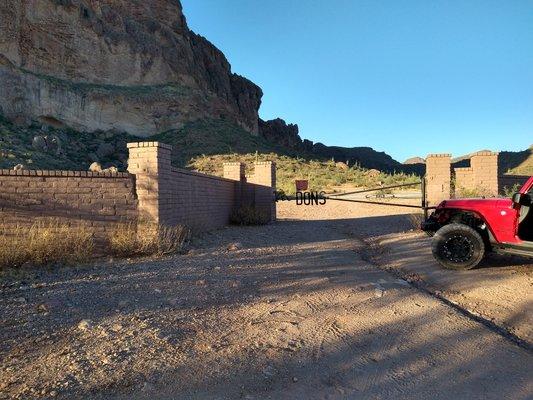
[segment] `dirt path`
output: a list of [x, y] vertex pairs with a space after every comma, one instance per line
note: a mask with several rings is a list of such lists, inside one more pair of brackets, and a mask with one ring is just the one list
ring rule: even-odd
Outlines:
[[[191, 399], [397, 399], [529, 399], [533, 394], [530, 372], [533, 365], [530, 353], [390, 274], [365, 261], [361, 255], [366, 245], [346, 233], [347, 224], [337, 221], [280, 222], [269, 226], [249, 228], [229, 228], [204, 237], [189, 254], [156, 261], [115, 263], [43, 273], [20, 281], [4, 283], [0, 298], [0, 398]], [[239, 250], [226, 250], [229, 243], [239, 242]]]
[[488, 255], [476, 269], [468, 271], [450, 271], [439, 266], [431, 255], [431, 239], [424, 234], [417, 232], [394, 234], [374, 238], [369, 241], [377, 248], [376, 261], [384, 267], [399, 272], [401, 276], [411, 279], [474, 314], [492, 322], [533, 346], [533, 316], [531, 312], [533, 305], [533, 265], [529, 259], [493, 254]]

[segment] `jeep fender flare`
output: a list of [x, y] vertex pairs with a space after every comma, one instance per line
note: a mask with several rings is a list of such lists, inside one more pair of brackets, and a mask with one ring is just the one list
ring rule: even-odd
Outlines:
[[[456, 208], [450, 208], [448, 209], [443, 209], [442, 211], [449, 212], [450, 216], [444, 225], [456, 222], [462, 223], [467, 225], [477, 230], [485, 240], [488, 249], [492, 248], [492, 244], [496, 243], [495, 235], [492, 231], [490, 226], [487, 222], [483, 215], [473, 210], [468, 210]], [[484, 228], [480, 228], [479, 226], [474, 226], [463, 219], [464, 220], [458, 221], [453, 219], [458, 216], [467, 216], [476, 220], [480, 221]]]

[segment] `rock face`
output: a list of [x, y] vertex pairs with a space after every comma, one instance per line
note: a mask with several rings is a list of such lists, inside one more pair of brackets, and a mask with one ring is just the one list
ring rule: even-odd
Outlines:
[[3, 0], [0, 5], [0, 110], [6, 117], [21, 123], [37, 120], [59, 126], [65, 124], [79, 130], [89, 131], [114, 129], [141, 136], [148, 136], [162, 131], [180, 128], [186, 122], [205, 117], [230, 118], [251, 133], [258, 134], [258, 112], [262, 95], [261, 89], [247, 79], [232, 73], [230, 65], [223, 54], [207, 40], [189, 30], [179, 0], [28, 0]]
[[308, 141], [302, 141], [299, 135], [299, 129], [297, 124], [288, 124], [282, 119], [279, 118], [267, 121], [259, 120], [259, 134], [269, 141], [294, 150], [311, 150], [312, 146], [312, 142]]
[[404, 166], [384, 152], [379, 152], [369, 147], [357, 147], [349, 148], [334, 146], [327, 146], [321, 143], [315, 143], [306, 139], [302, 140], [299, 134], [299, 129], [297, 124], [287, 124], [283, 119], [276, 119], [267, 121], [259, 120], [259, 135], [271, 142], [280, 145], [296, 154], [308, 156], [319, 159], [332, 159], [346, 166], [358, 165], [383, 171], [403, 171], [419, 173], [419, 166]]

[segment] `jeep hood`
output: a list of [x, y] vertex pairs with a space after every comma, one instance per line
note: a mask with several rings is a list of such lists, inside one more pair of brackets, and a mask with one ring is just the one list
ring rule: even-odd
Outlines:
[[504, 207], [511, 207], [512, 203], [511, 199], [491, 198], [469, 198], [467, 199], [456, 199], [446, 200], [440, 203], [437, 208], [453, 208], [468, 209], [481, 208]]

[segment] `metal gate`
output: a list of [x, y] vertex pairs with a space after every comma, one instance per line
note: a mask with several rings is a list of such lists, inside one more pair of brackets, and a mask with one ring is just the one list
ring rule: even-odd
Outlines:
[[[334, 201], [351, 202], [355, 203], [372, 204], [387, 206], [403, 207], [410, 208], [415, 208], [423, 210], [425, 219], [428, 215], [428, 211], [436, 207], [428, 207], [426, 196], [426, 181], [425, 177], [419, 181], [412, 183], [387, 186], [383, 186], [343, 193], [337, 193], [328, 195], [320, 194], [317, 198]], [[373, 201], [367, 199], [374, 197], [378, 199], [383, 198], [387, 198], [386, 191], [393, 189], [412, 187], [416, 187], [420, 185], [420, 205], [408, 204], [395, 202]], [[377, 191], [379, 195], [373, 196], [365, 196], [365, 199], [357, 198], [343, 198], [343, 196], [350, 196], [368, 193], [372, 193]], [[296, 200], [298, 196], [286, 196], [284, 195], [275, 199], [277, 200]], [[398, 197], [393, 196], [388, 197], [393, 199]]]

